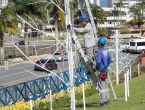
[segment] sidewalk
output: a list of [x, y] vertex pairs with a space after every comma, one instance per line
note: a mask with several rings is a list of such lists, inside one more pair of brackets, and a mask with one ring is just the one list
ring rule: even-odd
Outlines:
[[[4, 65], [0, 65], [0, 69], [3, 68], [5, 68], [7, 62], [8, 67], [9, 66], [13, 66], [25, 63], [29, 63], [30, 61], [22, 59], [23, 58], [12, 58], [14, 59], [9, 59], [6, 61], [5, 61]], [[35, 56], [29, 56], [30, 60], [34, 62], [39, 59], [44, 58], [52, 58], [52, 54], [43, 54], [45, 55]]]
[[29, 61], [26, 61], [21, 58], [14, 58], [12, 59], [7, 59], [4, 63], [3, 65], [0, 65], [0, 69], [3, 68], [5, 68], [6, 64], [6, 62], [8, 66], [12, 66], [24, 63], [27, 63]]

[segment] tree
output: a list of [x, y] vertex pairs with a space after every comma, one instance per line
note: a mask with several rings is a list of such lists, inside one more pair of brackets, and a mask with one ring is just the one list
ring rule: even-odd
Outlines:
[[98, 24], [105, 22], [106, 18], [106, 14], [104, 10], [100, 7], [95, 4], [90, 4], [90, 5], [92, 12], [93, 16], [97, 18], [95, 19], [96, 23], [96, 27], [98, 27]]
[[[42, 2], [38, 3], [40, 1], [38, 0], [29, 0], [31, 1], [25, 0], [12, 0], [12, 1], [15, 5], [14, 12], [15, 10], [15, 13], [22, 17], [24, 19], [32, 25], [33, 27], [38, 28], [42, 28], [40, 29], [44, 28], [41, 26], [43, 25], [40, 21], [39, 19], [44, 22], [45, 21], [46, 23], [46, 11], [44, 7], [45, 7], [45, 4], [40, 3]], [[25, 42], [25, 52], [28, 56], [28, 34], [26, 34], [22, 33], [24, 34]], [[31, 28], [23, 22], [21, 20], [22, 26], [23, 33], [24, 32], [26, 32], [28, 28]]]
[[118, 11], [121, 12], [121, 8], [124, 7], [123, 4], [123, 0], [119, 0], [115, 5]]
[[[46, 9], [48, 13], [49, 18], [47, 19], [52, 18], [51, 22], [50, 20], [48, 20], [48, 24], [50, 24], [50, 23], [55, 25], [56, 24], [60, 25], [59, 26], [59, 29], [62, 30], [65, 28], [64, 22], [65, 22], [64, 16], [64, 12], [61, 11], [57, 6], [53, 4], [49, 4], [49, 2], [50, 2], [52, 1], [48, 0], [48, 4], [47, 3]], [[63, 0], [55, 0], [54, 3], [58, 5], [60, 8], [64, 9]]]
[[134, 22], [129, 23], [132, 25], [133, 25], [137, 24], [139, 29], [144, 22], [145, 16], [144, 17], [145, 5], [145, 1], [144, 0], [140, 0], [140, 3], [133, 5], [130, 9], [131, 14], [132, 12], [132, 17], [134, 18]]
[[63, 11], [59, 9], [58, 6], [60, 7], [60, 8], [64, 9], [64, 4], [63, 0], [56, 0], [53, 2], [59, 6], [54, 5], [54, 4], [49, 5], [49, 3], [47, 7], [46, 7], [49, 12], [48, 15], [49, 13], [49, 17], [53, 19], [51, 22], [51, 24], [55, 25], [55, 36], [57, 40], [56, 39], [56, 46], [57, 50], [59, 45], [57, 41], [58, 40], [60, 35], [59, 34], [59, 30], [64, 30], [65, 28], [65, 16]]
[[127, 28], [121, 28], [120, 30], [120, 34], [128, 34], [129, 33], [129, 29]]
[[40, 2], [41, 3], [36, 3], [40, 1], [38, 0], [29, 0], [31, 1], [23, 0], [12, 0], [13, 2], [14, 4], [15, 2], [15, 12], [19, 15], [26, 19], [27, 20], [29, 21], [27, 22], [32, 21], [28, 18], [29, 17], [25, 15], [28, 15], [33, 18], [33, 19], [37, 21], [35, 18], [38, 18], [43, 20], [44, 22], [46, 19], [46, 12], [45, 7], [44, 9], [46, 2], [45, 4]]
[[97, 33], [99, 37], [105, 36], [106, 38], [108, 34], [108, 30], [105, 28], [98, 28], [98, 32]]
[[114, 9], [115, 7], [114, 12], [114, 16], [118, 16], [119, 17], [118, 22], [118, 24], [121, 24], [120, 20], [121, 22], [120, 17], [121, 13], [122, 15], [122, 10], [120, 10], [124, 7], [123, 4], [123, 0], [119, 0], [115, 5]]
[[4, 45], [3, 47], [4, 40], [3, 42], [4, 34], [5, 32], [9, 32], [15, 34], [17, 34], [18, 30], [17, 26], [17, 22], [15, 14], [13, 10], [14, 6], [14, 4], [10, 2], [8, 6], [4, 9], [1, 10], [0, 17], [0, 63], [3, 64], [4, 62], [4, 55], [5, 57], [4, 52]]

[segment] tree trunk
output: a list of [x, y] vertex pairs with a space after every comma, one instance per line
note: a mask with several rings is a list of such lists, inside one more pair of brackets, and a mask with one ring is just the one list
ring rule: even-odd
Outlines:
[[98, 30], [98, 19], [96, 17], [96, 27]]
[[0, 64], [4, 64], [4, 55], [5, 57], [4, 51], [4, 47], [2, 47], [4, 46], [0, 47]]
[[28, 37], [29, 33], [28, 35], [28, 29], [26, 27], [24, 22], [22, 22], [22, 35], [24, 38], [24, 40], [25, 44], [24, 42], [25, 46], [24, 44], [25, 50], [25, 54], [28, 55], [28, 46], [29, 40], [28, 42]]
[[0, 64], [4, 64], [4, 55], [5, 57], [4, 53], [3, 40], [3, 36], [4, 38], [3, 34], [4, 35], [1, 29], [0, 30]]
[[47, 10], [47, 26], [49, 24], [50, 26], [50, 16], [48, 8]]
[[28, 40], [28, 35], [26, 33], [25, 40], [25, 54], [28, 55], [29, 55], [28, 50], [29, 49], [28, 44], [29, 43]]
[[[45, 34], [46, 33], [42, 33], [42, 40], [45, 40]], [[45, 27], [43, 23], [42, 30], [44, 32], [45, 31]]]
[[59, 38], [59, 32], [58, 32], [58, 20], [57, 19], [55, 20], [55, 37], [56, 37], [56, 39], [57, 39], [56, 41], [56, 49], [58, 49], [58, 46], [60, 46], [58, 45], [58, 41], [57, 40], [60, 40], [58, 39]]
[[98, 5], [96, 8], [96, 28], [98, 28], [98, 18], [97, 14], [99, 10], [98, 9]]

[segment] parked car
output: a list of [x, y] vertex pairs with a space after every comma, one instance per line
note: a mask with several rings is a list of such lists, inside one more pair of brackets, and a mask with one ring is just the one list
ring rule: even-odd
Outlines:
[[129, 43], [126, 43], [123, 47], [122, 52], [127, 53], [129, 53]]
[[25, 45], [25, 41], [23, 40], [19, 40], [19, 41], [14, 44], [16, 45]]
[[66, 61], [68, 60], [68, 56], [67, 53], [55, 53], [53, 57], [54, 57], [54, 58], [57, 62]]
[[52, 25], [46, 25], [45, 28], [45, 30], [51, 32], [55, 30], [55, 27]]
[[[48, 59], [40, 59], [40, 60], [38, 60], [36, 62], [37, 65], [34, 66], [34, 69], [35, 71], [45, 71], [42, 67], [46, 68], [47, 69], [49, 70], [57, 69], [58, 66], [57, 66], [57, 64], [55, 60], [51, 59], [48, 61]], [[38, 65], [42, 66], [42, 67], [39, 67]], [[48, 62], [47, 61], [48, 61]], [[47, 62], [47, 63], [46, 62]], [[45, 63], [46, 63], [46, 64]], [[45, 65], [44, 65], [45, 64]]]

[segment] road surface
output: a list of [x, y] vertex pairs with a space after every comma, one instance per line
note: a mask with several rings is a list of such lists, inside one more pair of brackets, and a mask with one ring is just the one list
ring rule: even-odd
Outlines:
[[[36, 79], [40, 77], [46, 76], [46, 73], [45, 72], [33, 71], [34, 65], [30, 63], [26, 62], [24, 62], [24, 63], [16, 65], [10, 66], [9, 70], [6, 70], [6, 72], [3, 68], [1, 69], [0, 70], [0, 85], [3, 86], [8, 86], [20, 83], [31, 80]], [[136, 62], [139, 55], [140, 54], [130, 54], [120, 53], [119, 56], [120, 60], [119, 58], [119, 66], [120, 70], [127, 64], [129, 63], [127, 62], [133, 61], [130, 63], [134, 64], [132, 63]], [[57, 69], [59, 70], [53, 70], [53, 72], [57, 73], [61, 73], [59, 72], [64, 71], [60, 69], [68, 70], [68, 62], [64, 62], [64, 66], [62, 62], [58, 62], [58, 64], [60, 68]], [[115, 60], [115, 55], [113, 51], [111, 55], [113, 60], [114, 62]], [[115, 64], [113, 64], [112, 69], [112, 70], [116, 71], [114, 70], [115, 68]]]
[[[2, 67], [0, 70], [0, 86], [9, 86], [20, 83], [35, 79], [39, 78], [40, 77], [46, 76], [46, 73], [42, 71], [33, 71], [34, 65], [30, 63], [26, 62], [23, 62], [25, 63], [14, 65], [9, 67], [9, 70], [4, 70]], [[68, 68], [68, 62], [64, 62], [64, 66], [63, 67], [63, 63], [59, 62], [58, 65], [59, 65], [61, 69], [67, 70]], [[61, 70], [60, 71], [59, 66], [57, 70], [53, 70], [53, 72], [58, 73], [64, 70]]]
[[[123, 70], [129, 66], [130, 65], [131, 65], [135, 64], [139, 62], [139, 56], [142, 54], [133, 54], [127, 53], [119, 52], [118, 59], [119, 57], [119, 74], [121, 74]], [[113, 62], [111, 65], [111, 70], [113, 70], [115, 74], [116, 66], [116, 59], [115, 50], [111, 51], [110, 50], [110, 54]]]

